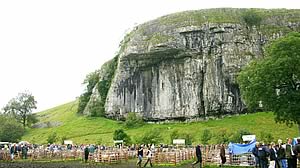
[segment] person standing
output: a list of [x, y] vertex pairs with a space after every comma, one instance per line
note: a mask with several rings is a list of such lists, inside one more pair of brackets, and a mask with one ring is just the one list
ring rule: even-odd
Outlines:
[[270, 155], [269, 150], [266, 146], [265, 147], [263, 142], [261, 142], [258, 149], [258, 154], [260, 166], [260, 168], [267, 168], [268, 166], [267, 167], [268, 163], [268, 156]]
[[143, 146], [141, 145], [138, 149], [138, 153], [137, 151], [138, 155], [138, 159], [137, 164], [140, 168], [141, 166], [143, 155]]
[[223, 167], [223, 166], [226, 162], [225, 149], [224, 144], [221, 144], [220, 152], [221, 164], [220, 166]]
[[196, 160], [193, 164], [192, 162], [192, 167], [193, 167], [198, 163], [200, 163], [200, 168], [202, 168], [202, 153], [200, 147], [200, 145], [197, 145], [195, 149], [196, 149], [196, 153], [197, 161]]
[[14, 156], [15, 152], [17, 152], [16, 144], [13, 144], [10, 149], [11, 162], [12, 161], [14, 160]]
[[285, 150], [285, 145], [282, 144], [282, 140], [280, 138], [278, 141], [278, 146], [279, 146], [277, 154], [279, 163], [280, 164], [280, 168], [287, 168], [287, 163], [285, 153], [286, 153]]
[[288, 168], [296, 168], [297, 166], [297, 161], [295, 153], [293, 151], [292, 140], [293, 139], [289, 138], [287, 143], [286, 146], [286, 156], [288, 163]]
[[271, 143], [270, 156], [270, 164], [269, 168], [277, 168], [279, 167], [278, 158], [278, 154], [277, 156], [278, 150], [276, 147], [274, 142]]
[[255, 157], [255, 168], [258, 168], [260, 164], [259, 162], [258, 151], [259, 146], [259, 142], [256, 142], [255, 146], [252, 150], [252, 153]]
[[85, 162], [87, 162], [89, 157], [89, 146], [87, 146], [89, 145], [85, 146], [84, 151], [85, 158]]
[[152, 152], [150, 148], [149, 146], [147, 152], [146, 158], [147, 156], [147, 160], [145, 164], [144, 165], [145, 168], [148, 163], [149, 162], [150, 162], [150, 166], [153, 167], [152, 164], [151, 160], [152, 156]]
[[22, 157], [23, 159], [27, 159], [27, 156], [28, 148], [26, 144], [24, 146], [23, 144], [21, 151], [22, 149]]
[[294, 147], [293, 150], [298, 159], [299, 163], [300, 161], [300, 138], [297, 139], [297, 143]]

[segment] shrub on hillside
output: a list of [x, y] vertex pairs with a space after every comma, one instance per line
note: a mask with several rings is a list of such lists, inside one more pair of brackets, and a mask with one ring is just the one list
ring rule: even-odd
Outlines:
[[204, 145], [208, 144], [208, 141], [212, 138], [212, 134], [210, 130], [206, 129], [205, 129], [202, 134], [201, 136], [201, 140]]
[[260, 134], [259, 141], [263, 141], [265, 144], [269, 144], [274, 141], [274, 138], [271, 133], [262, 131], [261, 133], [260, 131]]
[[145, 132], [142, 137], [141, 137], [137, 139], [137, 143], [142, 144], [157, 144], [161, 143], [163, 139], [162, 140], [161, 130], [159, 129], [152, 129], [152, 130]]
[[217, 144], [221, 144], [228, 143], [230, 142], [230, 138], [231, 134], [229, 133], [227, 129], [220, 129], [214, 137], [215, 137], [216, 141]]
[[58, 137], [57, 138], [57, 134], [58, 133], [54, 132], [50, 134], [49, 134], [47, 139], [47, 143], [48, 143], [52, 144], [56, 142]]
[[170, 137], [170, 143], [172, 144], [174, 139], [185, 139], [185, 144], [188, 145], [192, 145], [193, 140], [194, 138], [192, 134], [188, 133], [179, 133], [179, 131], [177, 130], [175, 130], [171, 132]]
[[141, 126], [144, 124], [143, 119], [139, 116], [135, 115], [137, 114], [133, 112], [129, 112], [126, 118], [125, 122], [125, 126], [128, 128], [132, 128], [136, 127]]
[[127, 145], [131, 143], [131, 139], [129, 135], [126, 134], [128, 133], [125, 133], [123, 129], [119, 129], [115, 130], [113, 137], [113, 140], [122, 140], [125, 142], [123, 143]]
[[244, 135], [250, 135], [252, 134], [249, 130], [245, 129], [241, 129], [239, 130], [235, 133], [234, 133], [230, 139], [231, 142], [240, 143], [242, 143], [243, 142], [242, 137]]

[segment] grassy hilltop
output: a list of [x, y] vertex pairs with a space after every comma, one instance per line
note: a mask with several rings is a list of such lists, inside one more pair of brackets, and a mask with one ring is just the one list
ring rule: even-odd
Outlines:
[[180, 132], [189, 133], [193, 135], [194, 139], [193, 143], [201, 143], [201, 137], [203, 130], [208, 129], [213, 134], [213, 138], [208, 142], [212, 143], [216, 143], [216, 137], [222, 132], [235, 133], [240, 129], [244, 129], [248, 130], [252, 133], [257, 135], [259, 140], [261, 132], [267, 133], [271, 133], [275, 140], [279, 138], [284, 139], [288, 137], [297, 137], [297, 130], [296, 125], [290, 128], [283, 124], [279, 124], [275, 123], [273, 113], [269, 112], [264, 112], [252, 114], [228, 117], [221, 119], [195, 122], [185, 123], [175, 123], [153, 124], [146, 124], [138, 128], [126, 129], [123, 122], [111, 120], [104, 118], [95, 118], [78, 115], [76, 112], [77, 110], [78, 102], [75, 101], [38, 113], [39, 123], [56, 122], [60, 123], [60, 125], [55, 127], [47, 128], [33, 128], [27, 129], [25, 134], [22, 139], [34, 143], [47, 143], [48, 136], [54, 132], [56, 132], [58, 137], [57, 143], [61, 142], [62, 137], [69, 139], [78, 144], [84, 143], [100, 143], [110, 145], [113, 143], [113, 133], [116, 129], [123, 128], [129, 135], [134, 140], [145, 132], [154, 128], [159, 129], [163, 137], [163, 143], [170, 143], [170, 135], [174, 130], [178, 130]]

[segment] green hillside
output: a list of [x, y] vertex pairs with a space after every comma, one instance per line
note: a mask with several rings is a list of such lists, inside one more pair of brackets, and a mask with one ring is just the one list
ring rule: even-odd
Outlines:
[[146, 124], [138, 128], [130, 129], [125, 129], [123, 122], [111, 120], [104, 118], [96, 118], [81, 116], [76, 113], [78, 102], [75, 101], [38, 113], [39, 123], [47, 123], [51, 125], [52, 122], [60, 123], [59, 126], [48, 128], [35, 128], [27, 129], [25, 134], [22, 139], [34, 143], [47, 143], [47, 137], [55, 131], [59, 137], [57, 143], [61, 142], [62, 137], [69, 139], [78, 144], [95, 143], [100, 143], [110, 145], [113, 143], [112, 137], [114, 131], [119, 128], [123, 128], [132, 138], [134, 140], [145, 132], [154, 128], [159, 129], [164, 138], [163, 143], [170, 143], [170, 135], [174, 130], [178, 130], [180, 132], [189, 133], [194, 136], [194, 143], [201, 143], [201, 136], [205, 128], [211, 131], [213, 135], [213, 139], [208, 142], [212, 143], [216, 143], [216, 138], [221, 132], [225, 132], [233, 134], [240, 129], [246, 129], [260, 138], [261, 132], [267, 133], [271, 133], [275, 140], [279, 138], [284, 139], [288, 137], [297, 137], [297, 130], [296, 125], [290, 128], [283, 124], [275, 124], [273, 113], [264, 112], [252, 114], [227, 117], [223, 119], [196, 122], [184, 123]]

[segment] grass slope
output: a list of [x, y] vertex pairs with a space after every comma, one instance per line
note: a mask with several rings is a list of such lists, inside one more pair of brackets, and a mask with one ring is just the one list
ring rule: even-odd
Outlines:
[[[63, 136], [78, 144], [95, 143], [100, 143], [110, 145], [112, 144], [113, 133], [116, 129], [123, 128], [131, 136], [133, 140], [142, 135], [147, 131], [155, 128], [160, 130], [163, 136], [163, 143], [170, 143], [170, 135], [174, 130], [178, 130], [180, 132], [191, 133], [194, 137], [194, 143], [201, 143], [201, 135], [204, 129], [209, 129], [216, 138], [220, 132], [225, 131], [230, 133], [234, 133], [240, 129], [247, 129], [252, 133], [257, 135], [259, 140], [261, 132], [270, 132], [273, 136], [275, 140], [279, 138], [284, 139], [288, 137], [297, 137], [297, 130], [296, 125], [290, 128], [283, 124], [275, 124], [273, 113], [269, 112], [269, 113], [264, 112], [252, 114], [227, 117], [223, 119], [203, 121], [201, 122], [179, 123], [150, 124], [146, 124], [142, 127], [130, 129], [125, 129], [123, 122], [111, 120], [104, 118], [96, 118], [81, 116], [76, 114], [78, 102], [72, 102], [38, 113], [39, 122], [61, 122], [60, 126], [49, 128], [35, 128], [27, 129], [25, 134], [22, 139], [34, 143], [47, 143], [47, 138], [51, 133], [56, 132], [58, 137], [59, 137], [57, 142], [60, 143]], [[212, 143], [217, 143], [214, 139], [209, 142]]]

